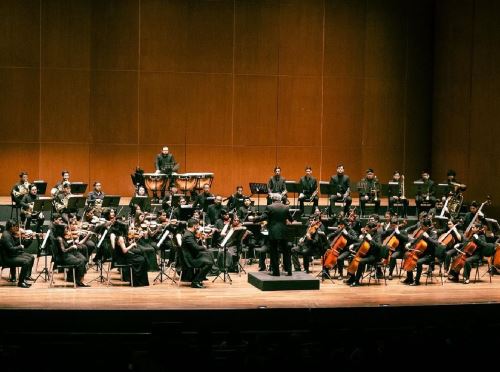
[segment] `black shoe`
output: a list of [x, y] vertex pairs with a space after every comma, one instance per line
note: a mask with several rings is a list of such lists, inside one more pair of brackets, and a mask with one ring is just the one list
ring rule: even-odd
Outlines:
[[458, 276], [451, 275], [447, 277], [449, 278], [448, 279], [449, 281], [458, 282], [459, 280]]
[[9, 278], [8, 281], [13, 283], [17, 281], [17, 278], [15, 277], [11, 277], [13, 278]]
[[27, 277], [26, 276], [25, 281], [35, 281], [35, 279], [30, 276], [31, 277]]
[[259, 267], [258, 271], [262, 272], [260, 271], [266, 271], [266, 268], [264, 267]]
[[198, 282], [192, 282], [191, 284], [191, 288], [205, 288], [202, 283]]
[[76, 285], [78, 287], [89, 287], [91, 286], [82, 282], [77, 282]]
[[295, 273], [296, 272], [300, 272], [302, 270], [299, 268], [294, 268]]
[[292, 276], [292, 272], [290, 271], [285, 274], [287, 276]]
[[410, 286], [419, 286], [420, 284], [420, 282], [419, 281], [415, 281], [411, 283]]
[[21, 282], [16, 286], [23, 288], [27, 288], [31, 287], [31, 285], [25, 282]]
[[280, 276], [280, 274], [278, 273], [270, 272], [269, 275], [272, 276]]
[[408, 285], [414, 282], [412, 281], [414, 280], [407, 278], [401, 282], [404, 284], [408, 284]]
[[355, 281], [350, 284], [351, 287], [355, 287], [360, 286], [360, 283], [357, 281]]
[[390, 280], [394, 279], [392, 278], [394, 277], [390, 274], [387, 279]]
[[305, 273], [309, 274], [312, 272], [308, 269], [304, 270]]

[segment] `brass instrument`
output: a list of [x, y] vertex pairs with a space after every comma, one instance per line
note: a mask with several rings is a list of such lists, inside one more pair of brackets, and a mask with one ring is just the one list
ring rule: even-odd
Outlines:
[[18, 186], [18, 190], [14, 189], [12, 192], [13, 196], [16, 198], [20, 198], [29, 193], [29, 182], [24, 182]]
[[404, 175], [401, 175], [401, 182], [400, 186], [401, 194], [400, 198], [402, 199], [406, 199], [405, 194], [405, 188], [404, 179]]
[[70, 194], [66, 195], [65, 195], [61, 201], [61, 203], [57, 203], [59, 202], [55, 199], [54, 200], [54, 206], [57, 212], [59, 213], [63, 211], [63, 210], [67, 208], [70, 195]]
[[56, 187], [52, 188], [50, 192], [52, 197], [54, 197], [61, 192], [62, 192], [63, 188], [63, 183], [60, 184]]
[[373, 185], [370, 190], [370, 194], [373, 195], [373, 201], [376, 202], [378, 201], [378, 194], [380, 191], [377, 186], [378, 182], [378, 180], [379, 179], [375, 178], [373, 180], [372, 186]]

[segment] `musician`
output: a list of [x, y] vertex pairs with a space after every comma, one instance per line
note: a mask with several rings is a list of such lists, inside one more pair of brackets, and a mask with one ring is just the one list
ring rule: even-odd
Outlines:
[[171, 185], [168, 192], [165, 193], [165, 195], [162, 200], [162, 209], [168, 214], [170, 214], [171, 210], [175, 207], [174, 203], [174, 199], [178, 192], [178, 188], [174, 185]]
[[[122, 264], [124, 263], [132, 265], [133, 286], [136, 287], [145, 286], [149, 286], [148, 271], [147, 261], [144, 256], [140, 248], [138, 248], [134, 236], [129, 235], [128, 225], [122, 221], [117, 221], [115, 224], [114, 235], [114, 239], [111, 239], [114, 257], [117, 263]], [[128, 280], [129, 270], [124, 270], [123, 275], [125, 280]]]
[[243, 222], [246, 222], [249, 216], [255, 214], [255, 209], [252, 205], [252, 203], [250, 197], [246, 196], [244, 199], [243, 205], [237, 210], [237, 214], [239, 219]]
[[380, 235], [378, 232], [378, 223], [371, 221], [367, 223], [364, 229], [364, 233], [360, 238], [357, 243], [350, 247], [351, 252], [359, 250], [365, 240], [370, 244], [369, 250], [364, 257], [360, 258], [358, 268], [353, 276], [350, 272], [348, 278], [345, 282], [350, 286], [355, 287], [360, 285], [360, 280], [367, 264], [373, 264], [381, 259], [382, 246], [381, 245]]
[[215, 198], [213, 194], [210, 191], [210, 185], [206, 184], [203, 187], [203, 192], [196, 196], [196, 198], [192, 206], [195, 209], [199, 207], [204, 211], [202, 212], [207, 212], [208, 210], [208, 206], [213, 202]]
[[203, 246], [198, 244], [195, 234], [199, 226], [199, 222], [194, 219], [189, 219], [186, 230], [182, 238], [182, 243], [181, 250], [184, 263], [189, 267], [200, 269], [196, 273], [192, 281], [191, 286], [193, 288], [204, 288], [202, 282], [211, 269], [214, 262], [212, 254]]
[[345, 175], [344, 171], [345, 172], [343, 164], [339, 164], [337, 167], [337, 174], [331, 177], [329, 183], [333, 193], [330, 197], [330, 216], [334, 216], [334, 207], [336, 202], [344, 202], [344, 213], [347, 214], [352, 203], [352, 199], [350, 196], [350, 181], [349, 176]]
[[[418, 236], [414, 238], [413, 242], [407, 243], [405, 248], [412, 249], [413, 243], [419, 240], [423, 240], [427, 243], [427, 247], [423, 253], [418, 257], [416, 269], [416, 275], [414, 279], [413, 275], [413, 270], [407, 271], [407, 278], [402, 282], [405, 284], [416, 286], [420, 285], [420, 279], [424, 264], [432, 265], [435, 260], [435, 251], [438, 244], [437, 237], [437, 233], [433, 226], [432, 222], [430, 218], [424, 218], [419, 229], [420, 231]], [[406, 254], [409, 255], [411, 251]]]
[[316, 178], [312, 176], [312, 170], [311, 166], [306, 166], [305, 171], [306, 172], [305, 176], [301, 177], [299, 181], [299, 186], [301, 191], [298, 198], [300, 206], [300, 211], [303, 216], [304, 213], [304, 201], [313, 201], [313, 212], [318, 205], [318, 186]]
[[68, 222], [68, 214], [77, 212], [77, 208], [68, 208], [69, 197], [71, 196], [71, 190], [69, 181], [62, 184], [62, 190], [54, 197], [53, 202], [54, 207], [56, 212], [60, 213], [65, 221]]
[[409, 202], [407, 198], [406, 200], [404, 189], [404, 176], [401, 175], [399, 171], [396, 170], [393, 175], [392, 179], [388, 182], [397, 183], [397, 185], [389, 185], [388, 192], [388, 199], [389, 209], [393, 211], [395, 210], [394, 204], [401, 203], [403, 206], [403, 211], [402, 216], [406, 218]]
[[[470, 205], [469, 206], [469, 210], [466, 214], [464, 218], [464, 226], [466, 229], [475, 217], [478, 212], [478, 204], [476, 201], [472, 201]], [[481, 210], [479, 217], [480, 219], [484, 219], [484, 214]]]
[[385, 239], [392, 235], [399, 241], [398, 245], [395, 249], [390, 255], [389, 264], [388, 280], [393, 280], [393, 272], [396, 266], [398, 258], [403, 258], [405, 251], [405, 245], [408, 241], [408, 234], [404, 230], [400, 230], [399, 227], [400, 227], [399, 220], [397, 216], [391, 216], [389, 225], [381, 234], [381, 240], [383, 243]]
[[365, 215], [365, 207], [367, 203], [373, 203], [375, 206], [375, 212], [377, 215], [380, 205], [380, 200], [379, 195], [380, 189], [380, 185], [377, 178], [374, 173], [373, 169], [369, 168], [366, 172], [365, 178], [362, 179], [359, 183], [359, 192], [360, 206], [362, 215]]
[[424, 202], [429, 202], [431, 205], [435, 205], [436, 200], [435, 195], [435, 185], [434, 181], [430, 179], [430, 173], [424, 170], [421, 174], [421, 179], [417, 180], [423, 183], [419, 188], [415, 200], [418, 212], [422, 211], [421, 210], [421, 204]]
[[37, 194], [37, 188], [35, 184], [30, 184], [29, 188], [29, 193], [24, 195], [20, 203], [21, 207], [21, 220], [24, 224], [27, 229], [29, 229], [33, 220], [36, 222], [35, 232], [41, 232], [42, 228], [45, 218], [41, 211], [33, 212], [34, 203], [39, 197]]
[[349, 211], [349, 213], [347, 217], [349, 228], [351, 229], [358, 234], [360, 234], [362, 228], [361, 224], [359, 220], [359, 216], [356, 211], [356, 207], [351, 207]]
[[[487, 247], [486, 239], [484, 233], [484, 226], [482, 222], [477, 222], [472, 226], [471, 231], [472, 237], [469, 239], [465, 239], [465, 241], [460, 244], [454, 245], [459, 255], [464, 253], [466, 256], [465, 263], [463, 267], [463, 284], [470, 284], [470, 273], [472, 268], [472, 264], [477, 264], [481, 261], [484, 254], [484, 251]], [[449, 272], [448, 280], [458, 282], [460, 270], [457, 270], [452, 268]], [[472, 242], [478, 247], [469, 255], [468, 253], [464, 252], [464, 248]]]
[[235, 210], [237, 213], [239, 210], [239, 208], [243, 206], [245, 198], [247, 198], [243, 194], [243, 187], [241, 186], [237, 186], [236, 191], [235, 193], [228, 198], [227, 209], [230, 210]]
[[[459, 230], [458, 226], [454, 226], [457, 221], [452, 220], [454, 219], [448, 219], [446, 228], [439, 230], [438, 233], [439, 236], [448, 232], [452, 235], [453, 241], [449, 245], [444, 247], [444, 268], [445, 272], [448, 272], [452, 259], [459, 253], [454, 247], [455, 243], [460, 244], [463, 240], [463, 231]], [[441, 245], [444, 246], [443, 242]]]
[[325, 228], [320, 219], [319, 208], [318, 212], [313, 215], [309, 222], [309, 225], [305, 236], [301, 238], [298, 245], [292, 248], [291, 252], [293, 265], [295, 271], [301, 271], [299, 259], [300, 254], [303, 258], [303, 264], [304, 272], [310, 273], [309, 266], [311, 258], [315, 256], [323, 256], [328, 246], [327, 238], [325, 232]]
[[[3, 265], [6, 267], [13, 265], [22, 267], [19, 276], [18, 287], [24, 288], [28, 288], [32, 285], [26, 282], [28, 280], [32, 280], [31, 275], [34, 260], [34, 256], [24, 252], [24, 248], [31, 243], [21, 239], [19, 225], [17, 221], [12, 219], [7, 221], [5, 231], [3, 231], [0, 243], [0, 249], [3, 249], [0, 253], [3, 257], [4, 261]], [[11, 270], [11, 280], [16, 281], [16, 270], [14, 266]]]
[[[150, 212], [151, 208], [151, 202], [145, 187], [143, 185], [139, 185], [136, 191], [129, 204], [130, 210], [130, 215], [134, 216], [143, 212]], [[134, 201], [134, 197], [140, 197], [137, 202]]]
[[30, 184], [28, 178], [28, 173], [24, 171], [19, 174], [19, 178], [20, 178], [19, 182], [14, 185], [11, 192], [11, 196], [16, 205], [20, 205], [22, 200], [23, 196], [29, 193], [29, 186]]
[[101, 182], [97, 181], [93, 184], [94, 189], [92, 190], [94, 191], [89, 192], [87, 196], [87, 204], [90, 206], [94, 207], [94, 211], [96, 215], [100, 215], [102, 211], [102, 202], [104, 198], [105, 194], [102, 191], [102, 186]]
[[175, 208], [174, 209], [172, 213], [172, 219], [181, 221], [185, 221], [187, 220], [187, 216], [186, 215], [182, 213], [182, 206], [187, 206], [187, 202], [185, 197], [183, 196], [181, 196], [179, 200], [179, 205]]
[[77, 287], [89, 287], [89, 285], [83, 283], [84, 276], [86, 272], [86, 267], [87, 259], [80, 251], [82, 247], [78, 245], [78, 242], [74, 241], [71, 235], [68, 224], [53, 224], [53, 230], [55, 241], [57, 248], [57, 253], [59, 256], [58, 260], [61, 264], [68, 265], [76, 265], [75, 272], [75, 279]]
[[[173, 155], [169, 151], [168, 146], [163, 146], [161, 153], [156, 156], [155, 163], [156, 173], [161, 173], [166, 174], [169, 179], [169, 184], [173, 185], [174, 181], [172, 174], [173, 172], [177, 172], [180, 166], [175, 160]], [[168, 182], [164, 182], [162, 186], [161, 193], [162, 199], [165, 195], [165, 191], [167, 183]], [[154, 197], [157, 198], [156, 191]]]
[[220, 216], [221, 215], [221, 211], [225, 209], [225, 208], [222, 204], [222, 196], [218, 195], [217, 195], [214, 200], [214, 204], [208, 206], [207, 215], [207, 219], [206, 223], [210, 225], [214, 225], [217, 220]]
[[[346, 246], [341, 250], [337, 259], [337, 263], [338, 279], [343, 281], [344, 275], [343, 277], [344, 261], [353, 253], [349, 250], [349, 246], [356, 243], [358, 241], [358, 237], [359, 231], [353, 230], [348, 220], [343, 218], [338, 221], [337, 226], [337, 230], [332, 234], [328, 235], [328, 241], [332, 242], [341, 234], [343, 234], [347, 241]], [[329, 269], [325, 267], [323, 267], [322, 275], [323, 279], [330, 278]]]
[[284, 204], [288, 204], [286, 185], [286, 181], [281, 175], [281, 169], [278, 165], [274, 169], [274, 174], [269, 180], [267, 185], [268, 189], [267, 205], [270, 205], [272, 203], [272, 199], [271, 195], [278, 193], [281, 195], [281, 200]]
[[62, 192], [63, 184], [66, 183], [70, 183], [69, 178], [70, 178], [70, 174], [69, 171], [65, 170], [64, 169], [61, 173], [62, 179], [57, 182], [55, 186], [51, 189], [51, 193], [52, 197], [54, 197], [60, 192]]
[[262, 215], [254, 218], [255, 223], [256, 222], [267, 220], [268, 224], [270, 256], [271, 260], [271, 271], [270, 275], [275, 276], [280, 276], [279, 267], [279, 249], [283, 254], [283, 264], [288, 277], [292, 275], [291, 260], [291, 256], [290, 248], [287, 243], [287, 224], [293, 222], [293, 218], [290, 213], [288, 207], [282, 203], [283, 199], [283, 195], [280, 193], [274, 193], [272, 196], [273, 203], [267, 206]]
[[[446, 182], [443, 182], [448, 184], [447, 195], [449, 196], [458, 194], [466, 190], [466, 185], [461, 183], [461, 182], [456, 179], [456, 173], [453, 169], [449, 169], [447, 173], [447, 178]], [[445, 196], [444, 195], [443, 198], [443, 202], [445, 198]]]

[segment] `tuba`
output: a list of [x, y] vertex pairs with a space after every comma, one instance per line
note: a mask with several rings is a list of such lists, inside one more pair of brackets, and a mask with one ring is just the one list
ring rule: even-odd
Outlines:
[[459, 193], [449, 197], [447, 208], [449, 213], [452, 218], [454, 218], [458, 217], [463, 201], [463, 194]]

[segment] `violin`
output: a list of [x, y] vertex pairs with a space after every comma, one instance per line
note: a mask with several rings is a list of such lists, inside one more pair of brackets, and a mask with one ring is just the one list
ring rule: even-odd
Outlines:
[[45, 233], [40, 232], [40, 233], [35, 232], [31, 230], [27, 230], [20, 228], [19, 230], [15, 231], [14, 230], [13, 236], [14, 238], [19, 239], [25, 239], [27, 240], [37, 238], [44, 238], [45, 234]]

